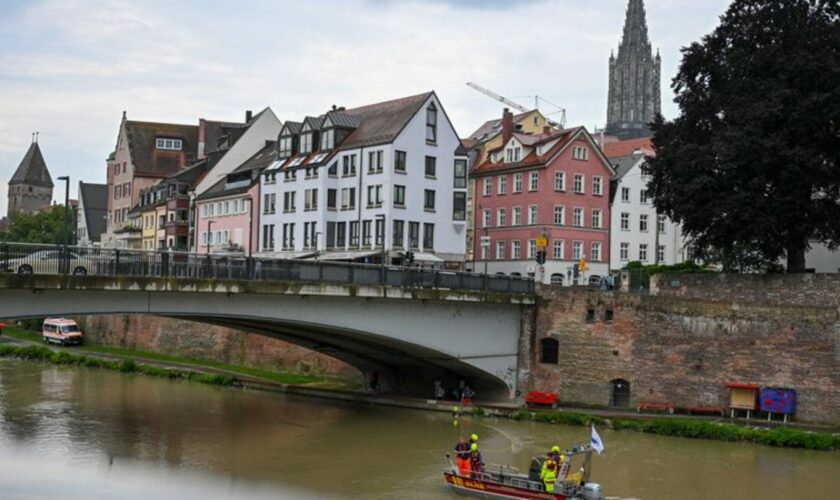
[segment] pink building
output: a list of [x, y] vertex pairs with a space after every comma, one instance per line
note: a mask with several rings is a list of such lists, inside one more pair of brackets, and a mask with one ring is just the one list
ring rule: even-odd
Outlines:
[[[541, 282], [566, 285], [596, 283], [609, 272], [610, 179], [615, 171], [585, 128], [581, 127], [534, 135], [515, 132], [507, 113], [503, 122], [503, 146], [489, 152], [487, 160], [473, 169], [472, 175], [475, 180], [474, 211], [476, 232], [473, 269], [481, 273], [486, 268], [490, 274], [509, 274], [534, 277]], [[536, 260], [540, 242], [545, 242], [545, 263], [541, 265]]]
[[[277, 152], [276, 142], [272, 141], [241, 165], [228, 174], [196, 199], [195, 225], [196, 243], [195, 251], [202, 253], [222, 253], [246, 256], [258, 251], [259, 215], [256, 210], [260, 205], [260, 186], [259, 177], [262, 170], [276, 160]], [[274, 210], [274, 199], [265, 201], [263, 208], [267, 210]]]

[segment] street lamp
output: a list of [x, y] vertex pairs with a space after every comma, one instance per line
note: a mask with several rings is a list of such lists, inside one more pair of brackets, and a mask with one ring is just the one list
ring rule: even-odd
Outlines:
[[63, 241], [62, 265], [65, 273], [67, 270], [67, 255], [68, 235], [67, 236], [68, 223], [69, 188], [70, 180], [70, 176], [61, 176], [56, 179], [65, 181], [65, 195], [63, 229], [62, 241]]
[[214, 222], [213, 220], [208, 220], [207, 223], [207, 235], [206, 248], [206, 252], [209, 256], [210, 253], [211, 239], [212, 238], [211, 227]]

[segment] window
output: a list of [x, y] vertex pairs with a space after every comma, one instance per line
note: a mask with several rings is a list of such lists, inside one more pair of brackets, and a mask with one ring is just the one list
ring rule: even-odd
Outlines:
[[312, 189], [305, 189], [304, 211], [313, 211], [317, 210], [318, 206], [318, 191], [317, 187]]
[[382, 196], [381, 198], [382, 185], [372, 185], [367, 187], [367, 208], [380, 207], [382, 204]]
[[538, 190], [538, 186], [539, 172], [535, 171], [533, 171], [529, 173], [529, 191], [536, 191]]
[[307, 155], [312, 152], [313, 143], [312, 145], [313, 139], [313, 133], [309, 132], [307, 133], [301, 134], [300, 139], [300, 155]]
[[497, 209], [497, 227], [505, 227], [507, 223], [506, 220], [506, 209], [504, 208], [501, 208]]
[[466, 192], [454, 192], [453, 195], [453, 220], [458, 221], [464, 221], [466, 218]]
[[351, 221], [349, 225], [349, 230], [350, 234], [349, 239], [349, 243], [351, 247], [359, 247], [359, 221]]
[[337, 189], [329, 188], [331, 189], [327, 189], [327, 209], [331, 210], [335, 210], [337, 207]]
[[497, 191], [499, 195], [503, 195], [506, 194], [507, 188], [507, 177], [506, 175], [502, 175], [498, 177], [497, 186]]
[[362, 245], [366, 247], [371, 246], [372, 228], [372, 220], [363, 220], [362, 223]]
[[428, 190], [424, 190], [424, 210], [429, 211], [435, 211], [435, 190]]
[[296, 192], [292, 191], [284, 192], [284, 210], [283, 208], [284, 213], [290, 213], [295, 212], [296, 208], [295, 197], [296, 199]]
[[385, 219], [381, 217], [375, 219], [375, 246], [379, 247], [383, 246], [385, 238]]
[[620, 216], [620, 226], [621, 230], [625, 231], [629, 231], [629, 220], [630, 214], [628, 213], [621, 213]]
[[592, 187], [592, 191], [593, 195], [601, 196], [603, 194], [602, 177], [598, 176], [593, 176], [592, 183], [593, 183]]
[[621, 190], [621, 201], [624, 202], [630, 202], [630, 188], [628, 187], [622, 187]]
[[646, 262], [648, 258], [648, 245], [646, 244], [640, 244], [639, 247], [639, 260], [643, 262]]
[[594, 262], [599, 262], [601, 259], [601, 242], [592, 242], [591, 247], [591, 253], [590, 260]]
[[121, 198], [122, 190], [122, 185], [117, 185], [115, 188], [115, 194], [114, 198], [117, 199]]
[[588, 148], [580, 146], [574, 146], [572, 149], [572, 155], [573, 159], [578, 160], [588, 160]]
[[426, 223], [423, 226], [423, 248], [426, 250], [434, 250], [434, 224]]
[[575, 241], [573, 242], [572, 253], [572, 259], [574, 260], [578, 260], [584, 257], [582, 251], [583, 247], [583, 243], [580, 241]]
[[356, 173], [356, 155], [354, 154], [343, 156], [342, 172], [342, 176], [354, 176]]
[[544, 338], [540, 340], [541, 348], [541, 363], [550, 364], [558, 364], [559, 360], [559, 340], [552, 338]]
[[395, 151], [394, 162], [394, 170], [397, 172], [406, 172], [406, 151]]
[[[262, 246], [264, 250], [274, 250], [274, 224], [268, 224], [263, 226], [263, 244]], [[206, 245], [206, 233], [202, 233], [202, 243]]]
[[553, 273], [550, 277], [550, 284], [553, 285], [558, 285], [562, 286], [564, 281], [564, 277], [563, 274], [559, 273]]
[[517, 173], [513, 175], [513, 193], [520, 193], [522, 190], [522, 175], [521, 173]]
[[162, 138], [156, 138], [156, 148], [162, 150], [175, 150], [180, 151], [182, 148], [182, 139]]
[[573, 226], [578, 227], [583, 227], [583, 208], [577, 207], [573, 209]]
[[521, 207], [514, 207], [513, 210], [513, 215], [512, 226], [520, 226], [521, 224]]
[[335, 129], [330, 129], [323, 132], [321, 136], [321, 142], [320, 151], [326, 151], [331, 149], [334, 147]]
[[592, 209], [591, 225], [592, 227], [598, 229], [602, 227], [602, 211], [599, 209]]
[[517, 240], [513, 240], [511, 243], [511, 260], [519, 260], [521, 257], [521, 242]]
[[529, 207], [528, 220], [528, 224], [530, 225], [534, 225], [538, 224], [538, 209], [537, 205], [530, 205]]
[[561, 171], [555, 171], [554, 188], [555, 191], [565, 191], [565, 172]]
[[665, 233], [666, 221], [665, 215], [659, 214], [657, 218], [657, 229], [660, 234], [661, 234]]
[[639, 225], [640, 231], [643, 232], [647, 232], [648, 230], [648, 215], [646, 214], [640, 214]]
[[[296, 181], [296, 175], [297, 171], [288, 169], [284, 172], [284, 182]], [[293, 160], [293, 162], [297, 162], [297, 158], [296, 160]]]
[[355, 209], [356, 203], [356, 188], [342, 188], [341, 193], [341, 210], [351, 210]]
[[491, 211], [488, 209], [483, 209], [482, 214], [482, 228], [488, 228], [490, 227], [491, 219]]
[[528, 240], [527, 251], [527, 258], [532, 259], [536, 258], [536, 241], [532, 239]]
[[467, 161], [462, 159], [456, 159], [454, 163], [454, 188], [467, 188]]
[[482, 241], [480, 249], [480, 258], [483, 260], [487, 260], [489, 257], [489, 249], [488, 244]]
[[285, 223], [282, 227], [282, 250], [294, 250], [294, 223]]
[[640, 203], [643, 204], [647, 204], [648, 202], [648, 195], [647, 190], [640, 190]]
[[304, 222], [303, 248], [308, 249], [317, 247], [317, 237], [318, 233], [316, 229], [316, 222]]
[[485, 177], [483, 183], [483, 195], [486, 196], [491, 196], [492, 192], [492, 178], [490, 177]]
[[427, 142], [436, 142], [437, 118], [437, 110], [433, 102], [426, 108], [426, 138]]
[[629, 258], [629, 243], [625, 242], [621, 242], [623, 243], [620, 243], [620, 260], [623, 261], [627, 261]]
[[292, 144], [293, 140], [292, 136], [284, 136], [280, 138], [279, 145], [279, 158], [287, 158], [291, 156], [293, 151]]
[[337, 168], [338, 162], [334, 161], [328, 168], [327, 172], [329, 177], [337, 177]]
[[574, 179], [574, 193], [580, 194], [584, 194], [584, 174], [575, 174]]
[[436, 158], [431, 156], [425, 156], [425, 176], [428, 177], [432, 177], [432, 178], [436, 176]]
[[336, 226], [336, 247], [344, 248], [346, 244], [346, 222], [338, 222]]
[[381, 173], [384, 171], [383, 162], [383, 153], [382, 149], [377, 151], [369, 151], [368, 174]]
[[565, 214], [564, 207], [560, 205], [554, 205], [554, 224], [560, 226], [564, 225], [565, 221]]
[[496, 241], [496, 248], [495, 259], [498, 260], [504, 260], [505, 256], [505, 241], [501, 240], [497, 240], [499, 241]]
[[564, 240], [555, 239], [553, 242], [553, 260], [564, 260]]
[[665, 259], [665, 246], [663, 245], [658, 245], [657, 250], [657, 263], [664, 263]]
[[401, 185], [394, 185], [394, 206], [401, 207], [405, 207], [405, 186]]
[[397, 248], [404, 247], [404, 229], [405, 225], [404, 221], [400, 220], [394, 220], [393, 225], [392, 246]]
[[275, 213], [276, 209], [276, 193], [272, 193], [264, 195], [264, 200], [265, 204], [264, 213], [271, 214]]
[[415, 249], [419, 248], [419, 242], [420, 244], [419, 235], [420, 222], [409, 222], [409, 242], [410, 248]]

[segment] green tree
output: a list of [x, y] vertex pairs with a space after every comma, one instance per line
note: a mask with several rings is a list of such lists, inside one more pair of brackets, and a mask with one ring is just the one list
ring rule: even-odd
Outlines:
[[[5, 232], [0, 233], [0, 240], [12, 242], [54, 244], [63, 244], [64, 210], [64, 205], [53, 205], [49, 209], [35, 213], [16, 213], [12, 219], [9, 226]], [[68, 222], [67, 227], [68, 237], [67, 241], [70, 245], [75, 241], [73, 237], [75, 230], [74, 210], [69, 210], [68, 215]]]
[[721, 262], [726, 269], [767, 268], [786, 257], [788, 271], [802, 271], [809, 241], [820, 241], [835, 249], [840, 240], [840, 4], [835, 0], [735, 0], [721, 19], [720, 25], [702, 40], [682, 49], [682, 62], [672, 85], [681, 114], [671, 122], [658, 117], [653, 126], [656, 157], [649, 162], [651, 173], [650, 191], [658, 210], [682, 224], [699, 258]]

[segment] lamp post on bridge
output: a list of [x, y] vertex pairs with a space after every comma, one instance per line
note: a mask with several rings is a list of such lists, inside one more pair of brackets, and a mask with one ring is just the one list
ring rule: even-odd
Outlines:
[[63, 218], [62, 241], [62, 248], [61, 271], [66, 273], [68, 270], [68, 264], [69, 262], [67, 253], [68, 237], [67, 231], [68, 229], [68, 217], [69, 195], [70, 176], [61, 176], [56, 179], [65, 181], [65, 197]]

